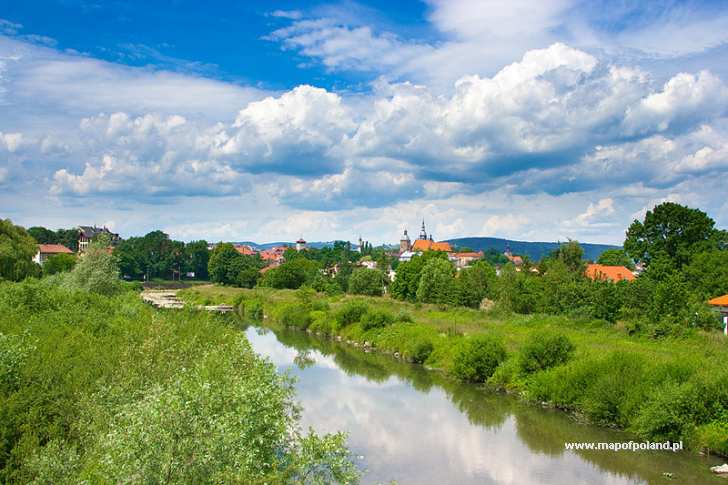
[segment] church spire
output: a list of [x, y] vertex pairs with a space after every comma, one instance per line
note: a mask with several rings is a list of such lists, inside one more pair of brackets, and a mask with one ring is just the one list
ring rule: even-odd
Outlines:
[[419, 236], [419, 239], [427, 240], [427, 235], [425, 227], [425, 222], [423, 217], [422, 223], [421, 232]]

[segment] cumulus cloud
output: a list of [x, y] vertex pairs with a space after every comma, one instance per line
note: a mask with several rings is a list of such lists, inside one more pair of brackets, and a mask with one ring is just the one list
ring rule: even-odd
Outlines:
[[342, 165], [335, 152], [342, 140], [355, 126], [349, 112], [338, 95], [316, 87], [301, 85], [278, 97], [270, 97], [249, 104], [240, 111], [232, 127], [223, 130], [211, 137], [206, 137], [202, 144], [209, 143], [211, 152], [217, 156], [228, 157], [252, 172], [306, 173], [311, 174], [330, 173]]

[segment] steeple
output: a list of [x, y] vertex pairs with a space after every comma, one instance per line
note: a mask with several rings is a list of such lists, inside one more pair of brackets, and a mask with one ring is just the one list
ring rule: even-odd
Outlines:
[[426, 231], [424, 218], [423, 217], [422, 223], [421, 232], [419, 236], [419, 239], [426, 240], [428, 239]]

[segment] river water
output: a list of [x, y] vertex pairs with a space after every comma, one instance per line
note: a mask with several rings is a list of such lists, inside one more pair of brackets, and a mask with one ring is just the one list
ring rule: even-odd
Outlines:
[[256, 352], [272, 361], [281, 372], [288, 372], [296, 378], [297, 397], [302, 406], [302, 424], [305, 430], [310, 425], [318, 432], [347, 431], [349, 446], [363, 471], [362, 483], [435, 484], [601, 484], [654, 483], [728, 483], [710, 472], [709, 467], [720, 462], [687, 452], [565, 451], [564, 442], [625, 442], [632, 438], [624, 433], [578, 423], [564, 413], [522, 403], [512, 397], [487, 392], [473, 385], [458, 383], [420, 366], [399, 362], [389, 356], [370, 353], [295, 331], [273, 331], [248, 326], [246, 334]]

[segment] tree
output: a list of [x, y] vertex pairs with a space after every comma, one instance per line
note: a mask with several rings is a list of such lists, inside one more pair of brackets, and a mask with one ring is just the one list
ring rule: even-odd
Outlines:
[[355, 294], [374, 296], [380, 296], [383, 294], [384, 284], [384, 274], [380, 271], [376, 269], [360, 268], [354, 270], [349, 280], [349, 292]]
[[42, 269], [44, 275], [50, 275], [58, 273], [71, 271], [74, 267], [76, 263], [76, 256], [69, 254], [61, 253], [59, 254], [54, 254], [47, 259], [43, 265]]
[[583, 259], [584, 252], [578, 241], [570, 240], [566, 243], [562, 243], [553, 253], [551, 259], [557, 259], [563, 262], [569, 270], [575, 273], [583, 274], [585, 267], [585, 263]]
[[485, 261], [477, 261], [471, 266], [460, 271], [457, 280], [459, 288], [460, 303], [465, 306], [475, 308], [479, 307], [484, 298], [493, 296], [495, 283], [497, 278], [495, 268]]
[[58, 239], [57, 234], [53, 231], [44, 227], [39, 226], [31, 227], [27, 230], [28, 234], [36, 240], [38, 244], [54, 244], [58, 243]]
[[109, 296], [120, 292], [123, 288], [119, 275], [119, 267], [116, 259], [109, 251], [105, 243], [92, 242], [86, 251], [64, 281], [65, 285], [73, 289], [82, 290]]
[[400, 263], [397, 267], [395, 280], [390, 287], [391, 295], [398, 299], [412, 301], [416, 300], [420, 281], [420, 277], [422, 270], [427, 262], [434, 258], [447, 260], [447, 255], [442, 252], [427, 251], [421, 255], [414, 256], [410, 261]]
[[603, 265], [614, 266], [624, 266], [634, 270], [634, 263], [629, 257], [623, 249], [608, 249], [601, 254], [596, 262]]
[[635, 260], [644, 262], [649, 265], [652, 260], [660, 254], [664, 254], [672, 260], [678, 269], [689, 262], [692, 254], [709, 249], [716, 246], [720, 237], [720, 232], [714, 229], [714, 221], [702, 211], [671, 202], [666, 202], [657, 206], [651, 211], [647, 212], [643, 222], [635, 220], [630, 226], [626, 234], [624, 248], [628, 255]]
[[9, 219], [0, 220], [0, 280], [19, 281], [30, 276], [38, 276], [40, 272], [39, 266], [32, 261], [33, 256], [37, 253], [37, 243], [22, 227], [14, 225]]
[[291, 260], [287, 261], [281, 265], [266, 272], [259, 282], [259, 286], [265, 286], [280, 289], [296, 289], [305, 284], [312, 284], [317, 274], [319, 273], [320, 265], [315, 261], [310, 260], [304, 257], [295, 257]]
[[429, 303], [450, 304], [456, 304], [459, 300], [455, 283], [454, 276], [455, 271], [453, 266], [448, 260], [440, 258], [434, 258], [427, 261], [422, 270], [416, 294], [417, 301]]
[[194, 272], [197, 279], [208, 279], [208, 266], [210, 255], [207, 242], [203, 240], [198, 241], [193, 241], [186, 244], [185, 249], [187, 260], [187, 266], [188, 270]]
[[[235, 284], [238, 274], [230, 269], [236, 264], [233, 262], [243, 257], [235, 248], [231, 243], [223, 243], [217, 245], [210, 255], [208, 266], [208, 271], [211, 281], [224, 284]], [[235, 266], [235, 270], [239, 271], [241, 266]]]
[[78, 245], [79, 233], [78, 229], [58, 229], [56, 232], [56, 242], [63, 245], [68, 248], [74, 252], [78, 252]]
[[703, 301], [718, 296], [728, 294], [728, 250], [713, 250], [696, 254], [688, 265], [684, 267], [683, 272], [691, 290]]

